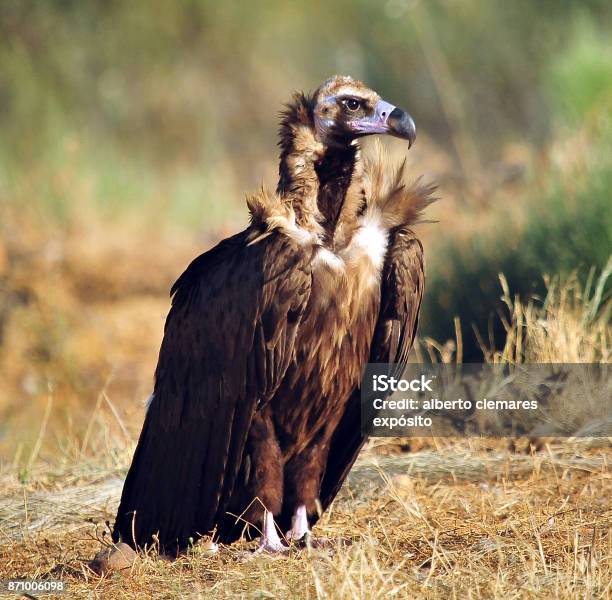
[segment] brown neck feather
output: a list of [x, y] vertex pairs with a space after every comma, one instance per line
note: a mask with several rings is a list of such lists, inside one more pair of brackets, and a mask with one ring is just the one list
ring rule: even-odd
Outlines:
[[354, 145], [325, 145], [316, 139], [312, 108], [313, 104], [312, 98], [299, 94], [294, 97], [294, 102], [287, 106], [280, 127], [280, 151], [278, 194], [288, 199], [292, 204], [299, 224], [310, 229], [320, 228], [326, 242], [330, 243], [349, 187], [353, 178], [358, 157], [358, 147]]
[[317, 201], [318, 208], [323, 217], [322, 223], [328, 239], [332, 239], [348, 190], [353, 178], [357, 156], [357, 147], [352, 145], [347, 147], [328, 147], [322, 159], [314, 166], [319, 182]]

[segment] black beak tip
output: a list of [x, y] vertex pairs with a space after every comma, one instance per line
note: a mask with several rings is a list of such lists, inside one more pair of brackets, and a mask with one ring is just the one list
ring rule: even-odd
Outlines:
[[416, 127], [413, 119], [409, 114], [396, 107], [391, 113], [388, 118], [387, 123], [389, 127], [389, 133], [394, 136], [408, 140], [410, 149], [416, 138]]

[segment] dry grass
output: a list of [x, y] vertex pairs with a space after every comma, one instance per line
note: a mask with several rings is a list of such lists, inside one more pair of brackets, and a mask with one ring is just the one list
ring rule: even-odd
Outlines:
[[503, 321], [508, 335], [503, 349], [499, 351], [484, 349], [485, 358], [491, 362], [577, 363], [609, 363], [612, 357], [610, 318], [612, 314], [612, 299], [604, 293], [612, 272], [612, 255], [605, 268], [596, 280], [592, 270], [585, 286], [581, 286], [575, 273], [565, 278], [546, 278], [548, 292], [543, 304], [539, 305], [531, 301], [525, 303], [518, 297], [511, 297], [505, 277], [500, 275], [503, 292], [502, 298], [508, 309], [509, 317]]
[[129, 574], [98, 578], [87, 569], [87, 561], [99, 550], [106, 520], [112, 520], [129, 451], [103, 463], [88, 458], [35, 465], [26, 484], [19, 483], [18, 472], [7, 470], [2, 479], [4, 492], [0, 500], [1, 525], [0, 577], [61, 577], [70, 583], [72, 597], [117, 598], [142, 597], [179, 598], [442, 598], [463, 597], [486, 598], [533, 597], [542, 598], [609, 597], [612, 568], [609, 445], [574, 441], [550, 445], [543, 454], [529, 455], [508, 452], [506, 442], [445, 441], [443, 447], [389, 457], [380, 456], [380, 448], [369, 449], [360, 460], [342, 494], [315, 530], [318, 536], [350, 538], [350, 546], [335, 545], [331, 551], [296, 551], [283, 558], [249, 557], [247, 544], [237, 544], [211, 556], [197, 545], [191, 553], [172, 563], [152, 555], [142, 557]]

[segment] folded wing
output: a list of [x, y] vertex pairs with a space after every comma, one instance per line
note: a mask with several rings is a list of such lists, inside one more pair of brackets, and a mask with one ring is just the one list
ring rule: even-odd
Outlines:
[[255, 243], [248, 244], [248, 230], [227, 239], [195, 260], [172, 287], [173, 301], [167, 320], [156, 372], [154, 394], [124, 487], [112, 538], [140, 547], [155, 541], [168, 553], [187, 546], [191, 538], [208, 533], [222, 514], [234, 488], [253, 412], [272, 396], [283, 376], [292, 357], [295, 335], [310, 293], [310, 254], [287, 236], [274, 232]]

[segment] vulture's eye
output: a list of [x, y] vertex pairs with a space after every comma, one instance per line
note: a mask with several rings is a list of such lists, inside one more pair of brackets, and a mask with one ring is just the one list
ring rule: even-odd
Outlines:
[[354, 112], [358, 110], [359, 109], [361, 105], [360, 101], [354, 98], [349, 98], [343, 101], [344, 106], [349, 110], [349, 111]]

